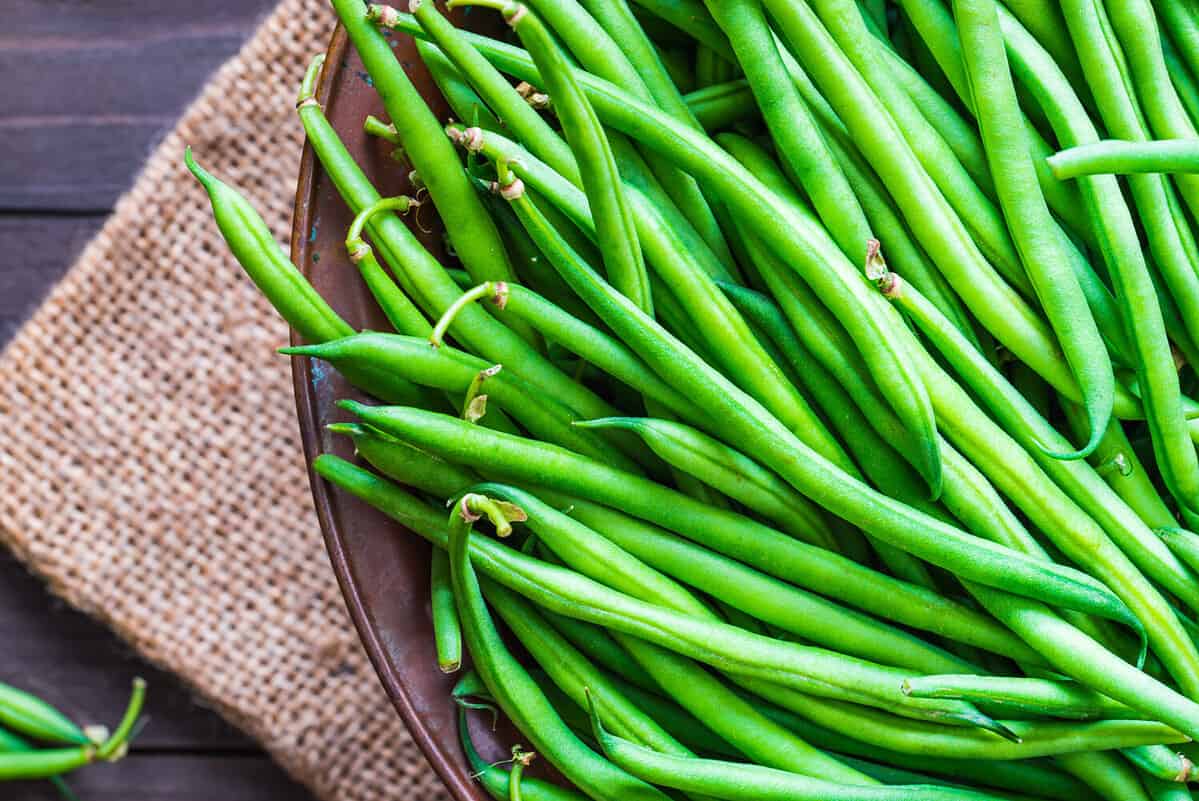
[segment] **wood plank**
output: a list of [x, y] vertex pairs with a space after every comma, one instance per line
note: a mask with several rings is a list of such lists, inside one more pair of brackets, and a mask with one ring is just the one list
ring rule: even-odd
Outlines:
[[34, 36], [49, 37], [58, 36], [84, 38], [127, 37], [131, 30], [144, 33], [156, 32], [179, 26], [229, 24], [248, 30], [272, 4], [270, 0], [106, 0], [102, 2], [87, 0], [4, 0], [5, 27], [0, 31], [0, 48], [10, 41], [21, 41]]
[[[67, 779], [72, 789], [83, 801], [264, 801], [269, 798], [284, 801], [304, 801], [312, 797], [306, 790], [291, 780], [274, 764], [265, 757], [211, 756], [171, 756], [134, 753], [119, 763], [88, 766]], [[22, 801], [62, 801], [49, 783], [16, 783], [0, 785], [0, 797]]]
[[63, 216], [0, 215], [0, 346], [9, 339], [23, 320], [33, 312], [44, 295], [66, 270], [104, 221], [100, 215]]
[[132, 180], [145, 159], [214, 69], [233, 55], [274, 0], [204, 0], [194, 3], [135, 0], [100, 4], [57, 0], [11, 0], [6, 4], [4, 33], [0, 33], [0, 74], [8, 77], [4, 103], [0, 110], [0, 210], [107, 210]]

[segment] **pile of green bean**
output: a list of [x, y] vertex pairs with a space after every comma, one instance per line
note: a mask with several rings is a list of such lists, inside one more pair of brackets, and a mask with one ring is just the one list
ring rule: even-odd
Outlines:
[[[433, 545], [429, 603], [440, 670], [465, 671], [452, 700], [466, 710], [502, 710], [523, 735], [508, 761], [486, 764], [462, 727], [464, 750], [478, 779], [497, 799], [662, 801], [680, 794], [721, 799], [1021, 799], [1177, 801], [1199, 773], [1199, 562], [1199, 430], [1199, 3], [1173, 0], [449, 0], [476, 15], [500, 14], [511, 30], [502, 40], [457, 27], [429, 0], [409, 0], [405, 9], [332, 0], [391, 121], [363, 120], [367, 133], [389, 140], [420, 188], [415, 197], [382, 198], [326, 118], [315, 92], [322, 59], [312, 62], [297, 103], [311, 149], [354, 217], [346, 251], [393, 331], [356, 331], [311, 287], [246, 201], [187, 156], [235, 258], [306, 343], [282, 352], [328, 362], [372, 401], [345, 400], [331, 433], [353, 439], [355, 462], [323, 454], [312, 465], [322, 479], [381, 510]], [[439, 120], [417, 93], [393, 47], [409, 35], [454, 115]], [[441, 218], [454, 264], [441, 264], [414, 237], [402, 216], [431, 203]], [[575, 789], [525, 774], [536, 754]]]
[[123, 759], [136, 732], [144, 702], [145, 682], [136, 678], [125, 713], [115, 729], [110, 732], [103, 726], [81, 727], [62, 712], [37, 696], [8, 684], [0, 683], [0, 783], [45, 779], [51, 782], [65, 801], [72, 801], [75, 797], [63, 777], [85, 766], [99, 762], [114, 762]]

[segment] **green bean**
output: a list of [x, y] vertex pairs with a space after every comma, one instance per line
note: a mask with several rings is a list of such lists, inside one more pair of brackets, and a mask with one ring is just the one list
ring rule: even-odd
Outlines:
[[485, 579], [480, 582], [485, 597], [516, 637], [553, 681], [571, 701], [582, 708], [586, 708], [585, 691], [589, 688], [603, 694], [602, 706], [615, 731], [637, 742], [663, 752], [690, 756], [691, 751], [663, 729], [656, 721], [642, 711], [577, 650], [542, 619], [535, 607], [517, 594], [494, 582]]
[[667, 420], [647, 418], [618, 417], [576, 422], [576, 426], [587, 428], [622, 428], [638, 435], [648, 447], [669, 464], [691, 474], [771, 521], [781, 530], [803, 541], [836, 552], [841, 551], [821, 511], [770, 471], [737, 451], [691, 427]]
[[494, 224], [471, 185], [449, 143], [439, 135], [441, 126], [406, 75], [391, 46], [368, 18], [366, 5], [360, 0], [333, 0], [334, 8], [383, 102], [411, 163], [419, 174], [437, 206], [453, 247], [466, 268], [478, 280], [511, 280], [512, 276], [505, 249]]
[[1134, 719], [1139, 716], [1126, 706], [1078, 685], [1040, 679], [969, 675], [949, 676], [930, 676], [910, 678], [904, 682], [904, 691], [916, 697], [953, 698], [994, 705], [1001, 709], [1022, 710], [1030, 714], [1085, 720], [1104, 718]]
[[849, 755], [904, 769], [924, 771], [949, 777], [956, 781], [973, 783], [1041, 796], [1058, 801], [1095, 801], [1095, 797], [1086, 786], [1048, 765], [1029, 760], [1005, 761], [929, 756], [916, 753], [903, 753], [874, 745], [839, 733], [809, 721], [793, 712], [768, 704], [746, 693], [751, 702], [768, 717], [821, 748], [840, 755], [843, 760]]
[[752, 692], [809, 720], [843, 735], [857, 739], [867, 738], [874, 745], [902, 753], [950, 759], [1014, 760], [1086, 751], [1185, 742], [1185, 736], [1158, 722], [1113, 720], [1089, 722], [1063, 721], [1002, 721], [1017, 736], [1017, 740], [998, 739], [981, 730], [942, 726], [898, 716], [876, 709], [808, 695], [776, 684], [737, 676], [733, 680]]
[[[467, 348], [493, 363], [502, 363], [545, 393], [588, 418], [612, 413], [613, 407], [551, 365], [541, 354], [519, 335], [480, 309], [467, 309], [460, 315], [452, 334]], [[397, 217], [384, 215], [369, 219], [366, 227], [376, 248], [395, 272], [396, 277], [406, 294], [431, 316], [437, 317], [461, 293], [451, 278]], [[310, 145], [343, 199], [355, 214], [379, 201], [380, 195], [350, 155], [315, 100], [308, 102], [301, 100], [299, 114]], [[315, 70], [310, 69], [300, 96], [311, 96], [310, 85], [315, 82]], [[347, 326], [334, 332], [340, 337], [352, 333]], [[335, 338], [330, 335], [315, 339], [305, 336], [310, 342]]]
[[129, 739], [140, 716], [144, 704], [145, 682], [139, 678], [134, 680], [132, 692], [124, 714], [119, 724], [103, 743], [95, 744], [89, 743], [82, 745], [33, 751], [0, 751], [0, 781], [47, 779], [67, 773], [98, 761], [116, 761], [123, 756]]
[[1164, 31], [1161, 41], [1167, 69], [1175, 89], [1193, 124], [1199, 124], [1199, 87], [1190, 71], [1183, 62], [1182, 58], [1168, 33]]
[[706, 130], [711, 131], [724, 129], [735, 123], [756, 115], [756, 104], [747, 82], [743, 78], [725, 83], [712, 85], [686, 94], [684, 98], [697, 121]]
[[1058, 458], [1084, 458], [1097, 448], [1110, 419], [1114, 402], [1115, 378], [1108, 353], [1069, 262], [1063, 239], [1059, 237], [1028, 157], [1030, 146], [1021, 129], [1021, 116], [1009, 69], [994, 0], [954, 0], [953, 9], [960, 29], [966, 65], [986, 150], [1004, 214], [1026, 271], [1081, 390], [1091, 432], [1083, 448]]
[[455, 502], [446, 542], [450, 555], [454, 592], [463, 626], [463, 633], [478, 672], [495, 700], [540, 753], [581, 790], [598, 801], [614, 797], [651, 801], [664, 801], [665, 796], [650, 786], [617, 768], [588, 748], [569, 731], [527, 672], [506, 648], [487, 610], [472, 562], [473, 539], [470, 535], [471, 521], [484, 513], [501, 529], [509, 525], [504, 513], [496, 509], [494, 503], [478, 496], [468, 495]]
[[[1111, 27], [1124, 53], [1131, 82], [1140, 101], [1140, 108], [1154, 139], [1194, 139], [1199, 135], [1173, 86], [1162, 49], [1161, 35], [1151, 0], [1129, 0], [1125, 2], [1107, 4]], [[1173, 183], [1192, 215], [1199, 214], [1199, 176], [1181, 174], [1175, 176]]]
[[[1151, 251], [1164, 275], [1189, 331], [1199, 331], [1199, 275], [1196, 271], [1197, 246], [1164, 176], [1130, 176], [1129, 185], [1144, 224]], [[1107, 39], [1099, 10], [1088, 0], [1072, 0], [1064, 7], [1068, 25], [1108, 129], [1117, 137], [1131, 139], [1148, 139], [1133, 98], [1124, 82], [1112, 43]], [[1174, 417], [1167, 419], [1163, 413], [1148, 415], [1157, 457], [1165, 483], [1187, 514], [1199, 508], [1199, 459], [1192, 444], [1184, 438], [1185, 422], [1178, 407], [1178, 377], [1172, 374], [1158, 378], [1146, 375], [1138, 379], [1148, 407], [1159, 393], [1169, 396]], [[1152, 314], [1153, 305], [1142, 308]], [[1132, 299], [1126, 295], [1123, 299], [1129, 305]]]
[[[185, 163], [209, 195], [216, 223], [231, 252], [251, 279], [280, 315], [308, 342], [318, 343], [354, 334], [354, 329], [336, 314], [305, 278], [274, 239], [265, 223], [249, 203], [234, 190], [203, 169], [194, 159], [189, 148], [185, 153]], [[345, 377], [354, 384], [381, 399], [395, 402], [421, 403], [427, 397], [412, 383], [375, 369], [369, 368], [361, 371], [352, 370]]]
[[972, 791], [925, 785], [879, 786], [875, 787], [840, 784], [763, 766], [661, 754], [610, 734], [605, 730], [593, 701], [591, 711], [594, 733], [606, 756], [617, 764], [648, 781], [675, 789], [738, 801], [742, 799], [804, 801], [895, 801], [902, 799], [928, 801], [973, 800], [986, 801], [994, 797]]
[[[14, 734], [0, 728], [0, 753], [27, 753], [35, 750], [33, 745]], [[78, 801], [77, 797], [61, 776], [51, 776], [49, 781], [64, 801]]]
[[[346, 365], [353, 369], [369, 365], [409, 379], [416, 383], [461, 394], [465, 393], [480, 372], [493, 366], [468, 354], [448, 347], [430, 348], [426, 340], [389, 334], [363, 333], [320, 344], [281, 349], [283, 353], [323, 359], [339, 367]], [[529, 384], [505, 370], [492, 375], [487, 382], [488, 397], [504, 409], [535, 435], [639, 472], [635, 464], [612, 446], [572, 425], [572, 412], [550, 398], [539, 396]]]
[[363, 237], [363, 229], [369, 219], [377, 213], [396, 211], [404, 213], [420, 204], [405, 196], [385, 198], [366, 208], [355, 217], [347, 233], [346, 248], [350, 259], [358, 268], [365, 283], [389, 322], [398, 333], [417, 337], [427, 335], [430, 330], [429, 324], [416, 306], [383, 269], [370, 246]]
[[[416, 40], [417, 51], [439, 91], [447, 102], [452, 113], [460, 119], [468, 121], [470, 124], [494, 130], [503, 128], [503, 124], [469, 83], [439, 48], [427, 41]], [[373, 18], [376, 8], [373, 4], [368, 9], [368, 18]]]
[[1085, 175], [1108, 174], [1183, 173], [1199, 173], [1199, 143], [1193, 139], [1165, 139], [1153, 141], [1137, 141], [1109, 140], [1068, 148], [1057, 153], [1047, 160], [1057, 179], [1064, 180]]
[[462, 651], [461, 628], [458, 621], [450, 578], [448, 557], [442, 549], [434, 549], [432, 554], [430, 584], [432, 619], [436, 654], [439, 668], [444, 673], [452, 673], [457, 671], [461, 665]]
[[71, 745], [92, 745], [92, 740], [83, 730], [60, 711], [40, 698], [11, 685], [0, 682], [0, 724], [21, 734], [46, 742]]
[[[504, 122], [504, 126], [532, 148], [541, 159], [572, 181], [578, 180], [579, 175], [574, 156], [566, 144], [535, 110], [531, 108], [503, 77], [461, 34], [458, 29], [443, 17], [432, 2], [414, 3], [413, 16], [435, 44], [443, 56], [448, 58], [468, 82], [476, 88]], [[387, 27], [397, 12], [389, 6], [372, 5], [369, 10], [369, 17]], [[465, 118], [464, 123], [474, 126], [478, 124]]]
[[[675, 162], [719, 196], [723, 204], [736, 208], [759, 236], [800, 270], [824, 299], [847, 323], [884, 395], [933, 460], [935, 451], [926, 393], [907, 371], [906, 348], [900, 352], [889, 333], [898, 323], [862, 293], [865, 288], [849, 262], [814, 220], [799, 216], [731, 158], [703, 136], [675, 123], [672, 119], [601, 80], [577, 74], [602, 121]], [[481, 36], [470, 39], [501, 70], [535, 82], [541, 79], [527, 55]], [[410, 33], [420, 29], [401, 15], [396, 27]], [[929, 471], [932, 480], [939, 476], [939, 470]], [[935, 493], [940, 482], [931, 481]], [[939, 462], [927, 461], [934, 468]]]

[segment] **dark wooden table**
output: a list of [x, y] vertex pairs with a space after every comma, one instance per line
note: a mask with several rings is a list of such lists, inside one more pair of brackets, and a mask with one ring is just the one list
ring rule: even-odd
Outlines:
[[[274, 0], [0, 0], [0, 77], [0, 343], [5, 342], [97, 230], [150, 151], [214, 69], [233, 54]], [[0, 556], [0, 679], [33, 689], [80, 720], [115, 721], [123, 707], [131, 678], [141, 674], [151, 681], [148, 723], [129, 757], [119, 765], [88, 768], [71, 780], [82, 801], [310, 801], [311, 795], [290, 781], [257, 747], [200, 704], [179, 682], [147, 666], [100, 626], [51, 598], [38, 582], [6, 554]], [[44, 785], [3, 785], [0, 798], [41, 801], [57, 797]]]

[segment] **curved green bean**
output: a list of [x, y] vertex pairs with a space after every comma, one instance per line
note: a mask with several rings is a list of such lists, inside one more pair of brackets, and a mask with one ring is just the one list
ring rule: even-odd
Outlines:
[[1025, 270], [1079, 386], [1091, 429], [1083, 447], [1073, 452], [1054, 454], [1059, 458], [1085, 458], [1097, 448], [1111, 417], [1114, 404], [1115, 378], [1107, 350], [1070, 263], [1063, 240], [1059, 236], [1028, 156], [1031, 147], [1021, 128], [1022, 118], [1006, 57], [995, 0], [954, 0], [953, 9], [960, 31], [963, 54], [988, 159], [1003, 212]]
[[454, 673], [460, 668], [462, 659], [462, 641], [461, 628], [458, 620], [450, 577], [448, 557], [443, 549], [434, 549], [431, 558], [430, 596], [435, 648], [439, 669], [444, 673]]

